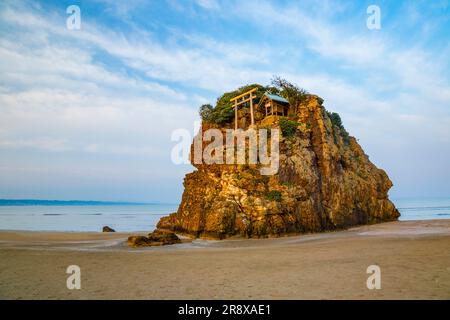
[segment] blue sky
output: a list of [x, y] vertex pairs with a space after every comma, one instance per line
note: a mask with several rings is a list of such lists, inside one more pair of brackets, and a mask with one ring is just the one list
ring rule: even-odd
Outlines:
[[[325, 108], [340, 113], [348, 132], [357, 138], [374, 163], [387, 171], [394, 184], [390, 194], [395, 197], [418, 196], [450, 196], [450, 1], [242, 1], [221, 1], [205, 0], [189, 1], [98, 0], [90, 1], [1, 1], [0, 13], [0, 198], [80, 199], [177, 202], [181, 197], [183, 175], [193, 169], [187, 165], [174, 165], [170, 159], [172, 131], [179, 128], [193, 129], [199, 105], [213, 102], [222, 93], [248, 83], [268, 84], [274, 75], [279, 75], [324, 98]], [[370, 30], [366, 28], [367, 8], [372, 3], [381, 8], [381, 30]], [[66, 8], [73, 3], [81, 8], [81, 30], [68, 30]]]

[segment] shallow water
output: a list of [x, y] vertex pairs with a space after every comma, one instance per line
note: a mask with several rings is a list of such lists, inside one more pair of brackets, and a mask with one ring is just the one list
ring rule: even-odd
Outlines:
[[161, 217], [176, 211], [178, 204], [152, 204], [150, 205], [68, 205], [48, 206], [44, 205], [30, 206], [0, 206], [0, 230], [7, 230], [57, 231], [101, 231], [102, 227], [106, 225], [118, 231], [144, 231], [153, 230]]
[[418, 220], [441, 219], [450, 219], [450, 198], [395, 198], [391, 199], [399, 210], [401, 214], [400, 220], [404, 221], [411, 220]]

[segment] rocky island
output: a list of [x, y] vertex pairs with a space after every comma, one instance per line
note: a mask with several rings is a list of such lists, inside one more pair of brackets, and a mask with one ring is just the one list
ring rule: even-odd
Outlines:
[[[224, 239], [231, 236], [260, 237], [278, 236], [293, 233], [306, 233], [342, 229], [350, 226], [396, 220], [401, 215], [387, 196], [392, 184], [386, 173], [371, 162], [355, 138], [347, 133], [338, 114], [328, 112], [323, 106], [323, 100], [282, 79], [276, 78], [272, 86], [250, 85], [225, 94], [219, 98], [215, 107], [205, 105], [201, 107], [202, 124], [199, 136], [212, 127], [223, 131], [234, 126], [241, 128], [279, 128], [281, 133], [279, 139], [279, 168], [277, 173], [272, 175], [262, 175], [257, 164], [199, 164], [191, 160], [197, 170], [185, 176], [182, 200], [177, 212], [161, 219], [157, 225], [158, 229], [204, 238]], [[230, 98], [244, 95], [251, 90], [251, 107], [244, 105], [238, 110], [235, 102]]]

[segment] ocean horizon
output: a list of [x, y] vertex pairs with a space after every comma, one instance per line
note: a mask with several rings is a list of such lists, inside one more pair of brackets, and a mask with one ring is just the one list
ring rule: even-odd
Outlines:
[[[119, 232], [151, 231], [155, 228], [160, 218], [176, 211], [179, 203], [158, 203], [128, 202], [69, 200], [70, 201], [53, 200], [13, 199], [0, 199], [0, 230], [45, 231], [99, 232], [107, 225]], [[400, 212], [400, 221], [440, 219], [450, 219], [450, 197], [440, 198], [427, 198], [412, 197], [408, 198], [393, 198], [392, 200]]]
[[84, 201], [77, 200], [67, 201], [39, 200], [32, 204], [28, 201], [24, 202], [17, 201], [15, 205], [5, 205], [6, 201], [0, 201], [0, 230], [46, 231], [64, 231], [83, 232], [102, 231], [102, 226], [108, 226], [119, 232], [144, 231], [152, 231], [161, 217], [176, 211], [178, 204], [156, 203], [130, 203], [118, 202]]

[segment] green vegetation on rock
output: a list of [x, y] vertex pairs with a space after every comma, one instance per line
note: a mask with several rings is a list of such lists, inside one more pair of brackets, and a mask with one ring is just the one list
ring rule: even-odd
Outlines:
[[269, 191], [266, 195], [266, 198], [271, 201], [275, 201], [280, 202], [282, 199], [282, 195], [280, 191], [276, 190], [271, 190], [273, 191]]
[[339, 114], [335, 112], [331, 112], [327, 111], [327, 114], [330, 119], [333, 126], [333, 130], [336, 126], [339, 130], [339, 132], [345, 143], [348, 144], [350, 140], [350, 138], [349, 134], [343, 125], [342, 121]]
[[295, 135], [297, 131], [298, 123], [297, 121], [287, 119], [287, 118], [284, 117], [280, 119], [279, 124], [282, 134], [285, 137], [291, 137]]

